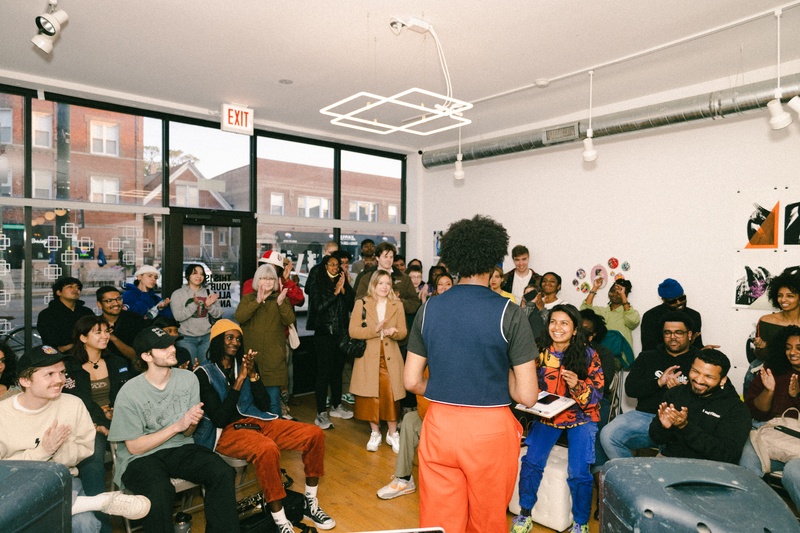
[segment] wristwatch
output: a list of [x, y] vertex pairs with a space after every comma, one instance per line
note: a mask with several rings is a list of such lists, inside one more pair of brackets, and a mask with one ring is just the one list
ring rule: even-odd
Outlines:
[[257, 373], [253, 376], [250, 376], [249, 378], [252, 383], [256, 383], [256, 382], [260, 381], [260, 375], [261, 374]]

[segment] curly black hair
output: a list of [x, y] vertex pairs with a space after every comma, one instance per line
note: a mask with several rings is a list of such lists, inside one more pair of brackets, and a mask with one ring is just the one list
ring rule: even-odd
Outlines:
[[483, 274], [490, 273], [495, 265], [503, 261], [507, 254], [509, 239], [506, 229], [500, 224], [491, 218], [483, 215], [476, 215], [471, 219], [463, 219], [451, 224], [441, 240], [441, 261], [447, 265], [448, 270], [462, 278]]
[[563, 312], [567, 314], [572, 322], [576, 332], [564, 354], [562, 361], [562, 367], [576, 373], [580, 380], [584, 380], [588, 375], [588, 364], [586, 350], [588, 343], [588, 335], [586, 330], [582, 326], [582, 316], [575, 306], [568, 304], [560, 304], [553, 307], [549, 312], [547, 316], [545, 329], [541, 336], [537, 341], [537, 344], [544, 349], [548, 349], [552, 345], [553, 341], [549, 333], [549, 325], [551, 316], [556, 312]]
[[800, 336], [800, 327], [795, 325], [791, 325], [782, 329], [779, 333], [768, 345], [768, 354], [764, 366], [772, 371], [776, 375], [780, 375], [788, 373], [793, 370], [786, 353], [786, 345], [789, 338], [795, 336]]
[[768, 297], [774, 308], [780, 308], [778, 301], [778, 293], [781, 288], [786, 288], [795, 294], [800, 294], [800, 273], [791, 269], [786, 269], [780, 274], [769, 281], [768, 290]]

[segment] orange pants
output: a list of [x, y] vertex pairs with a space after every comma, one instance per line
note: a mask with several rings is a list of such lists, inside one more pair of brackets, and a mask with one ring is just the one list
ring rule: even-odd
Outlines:
[[285, 420], [280, 418], [269, 421], [248, 417], [236, 421], [243, 423], [257, 424], [262, 430], [241, 429], [236, 430], [232, 423], [224, 428], [217, 443], [216, 451], [227, 456], [248, 461], [254, 465], [258, 480], [267, 502], [282, 500], [286, 495], [282, 482], [280, 468], [280, 450], [292, 450], [301, 451], [306, 477], [320, 477], [324, 475], [324, 435], [321, 429], [315, 425]]
[[449, 533], [479, 532], [494, 533], [508, 531], [506, 509], [512, 496], [516, 480], [522, 428], [508, 407], [482, 408], [457, 406], [431, 402], [423, 422], [419, 451], [420, 507], [420, 527], [443, 527]]

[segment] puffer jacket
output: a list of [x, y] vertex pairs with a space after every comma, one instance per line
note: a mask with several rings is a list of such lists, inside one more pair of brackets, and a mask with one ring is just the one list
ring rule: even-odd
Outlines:
[[348, 282], [343, 284], [344, 292], [338, 295], [333, 295], [339, 276], [332, 279], [329, 277], [325, 268], [318, 268], [315, 273], [314, 290], [309, 296], [308, 318], [306, 328], [318, 334], [340, 335], [348, 331], [349, 325], [349, 316], [355, 302], [355, 292]]

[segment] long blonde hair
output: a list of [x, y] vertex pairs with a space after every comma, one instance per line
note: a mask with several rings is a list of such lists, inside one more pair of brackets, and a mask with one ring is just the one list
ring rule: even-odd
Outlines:
[[[391, 274], [385, 271], [381, 270], [377, 270], [371, 276], [368, 288], [368, 297], [377, 300], [378, 298], [375, 292], [378, 282], [380, 278], [385, 276], [391, 278]], [[398, 299], [393, 289], [391, 286], [387, 298], [390, 300], [396, 300]]]

